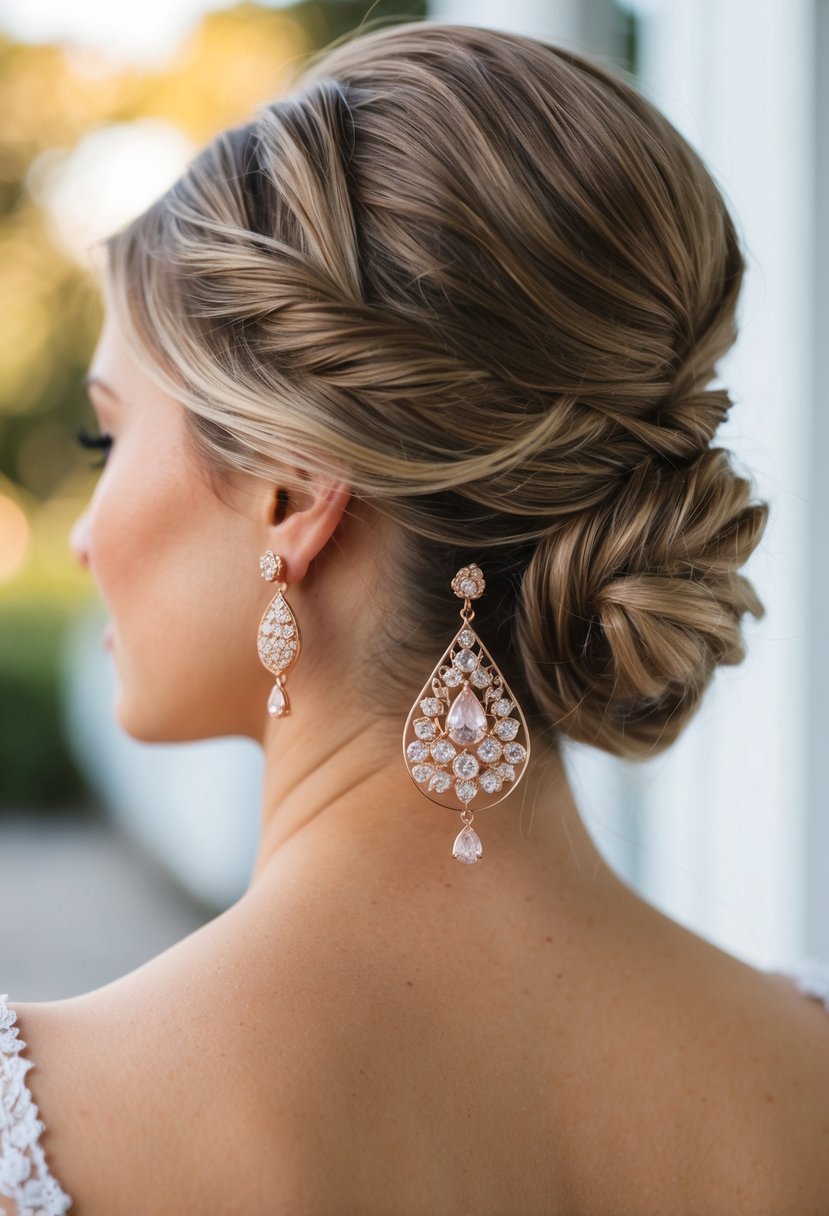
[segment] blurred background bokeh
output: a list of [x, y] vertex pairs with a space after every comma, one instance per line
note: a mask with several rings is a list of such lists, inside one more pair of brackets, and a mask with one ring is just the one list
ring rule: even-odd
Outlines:
[[241, 738], [152, 747], [127, 738], [112, 719], [114, 671], [100, 640], [105, 617], [90, 578], [72, 559], [67, 537], [96, 476], [75, 437], [79, 426], [97, 429], [82, 387], [103, 315], [90, 246], [166, 190], [201, 144], [280, 91], [291, 63], [361, 24], [423, 19], [469, 22], [539, 35], [624, 68], [702, 153], [729, 201], [750, 260], [738, 344], [719, 369], [737, 402], [721, 435], [773, 508], [766, 539], [747, 569], [768, 609], [764, 621], [746, 624], [749, 654], [742, 667], [721, 672], [694, 723], [666, 755], [635, 766], [571, 744], [565, 754], [588, 827], [615, 868], [671, 916], [758, 966], [811, 954], [829, 958], [829, 752], [824, 743], [829, 650], [822, 624], [829, 542], [825, 476], [829, 437], [823, 398], [826, 311], [827, 101], [820, 68], [829, 55], [829, 0], [510, 0], [389, 0], [277, 4], [166, 0], [119, 7], [96, 0], [0, 0], [0, 814], [0, 989], [19, 1001], [55, 999], [91, 989], [128, 971], [230, 905], [246, 886], [257, 840], [261, 762], [257, 746]]

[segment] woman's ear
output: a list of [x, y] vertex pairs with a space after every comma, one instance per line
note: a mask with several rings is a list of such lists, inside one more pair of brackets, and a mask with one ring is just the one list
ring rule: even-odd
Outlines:
[[341, 522], [351, 497], [351, 487], [347, 482], [304, 473], [301, 488], [269, 484], [265, 496], [265, 515], [262, 532], [262, 553], [267, 547], [284, 557], [290, 582], [298, 582], [305, 576], [309, 564], [322, 550]]

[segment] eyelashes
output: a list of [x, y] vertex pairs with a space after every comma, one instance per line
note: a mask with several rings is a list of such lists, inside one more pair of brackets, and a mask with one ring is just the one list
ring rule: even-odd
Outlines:
[[94, 469], [100, 468], [105, 464], [113, 442], [112, 436], [106, 434], [94, 435], [90, 434], [82, 426], [78, 431], [76, 437], [79, 444], [83, 447], [89, 449], [102, 449], [104, 453], [100, 460], [91, 463], [90, 467]]

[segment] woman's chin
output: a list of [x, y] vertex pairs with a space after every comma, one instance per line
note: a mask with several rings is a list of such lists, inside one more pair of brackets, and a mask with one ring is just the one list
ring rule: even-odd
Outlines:
[[228, 696], [228, 678], [219, 673], [215, 680], [198, 683], [198, 673], [177, 672], [174, 676], [161, 676], [154, 667], [154, 675], [125, 661], [115, 664], [112, 688], [111, 713], [120, 730], [136, 741], [148, 743], [185, 743], [232, 736], [247, 737], [262, 744], [267, 724], [275, 721], [268, 717], [265, 707], [270, 685], [262, 686], [254, 680], [250, 690], [238, 687]]
[[123, 699], [117, 695], [114, 707], [114, 718], [120, 730], [134, 740], [140, 742], [156, 742], [169, 741], [164, 735], [159, 733], [158, 723], [149, 721], [134, 714], [123, 703]]
[[140, 708], [128, 697], [119, 682], [113, 700], [113, 716], [118, 726], [124, 733], [137, 742], [152, 743], [167, 743], [183, 741], [181, 734], [175, 729], [174, 724], [159, 713], [159, 706]]

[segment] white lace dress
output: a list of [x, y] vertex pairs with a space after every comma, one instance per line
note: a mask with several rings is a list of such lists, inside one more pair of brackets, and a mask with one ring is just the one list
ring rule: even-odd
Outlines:
[[[0, 1195], [16, 1200], [18, 1216], [63, 1216], [71, 1207], [72, 1201], [50, 1172], [39, 1139], [45, 1128], [25, 1080], [26, 1073], [35, 1063], [21, 1056], [26, 1044], [20, 1037], [15, 1023], [18, 1015], [7, 1006], [8, 994], [0, 994]], [[829, 1012], [829, 963], [810, 958], [777, 973], [787, 975], [803, 994], [821, 1000]]]
[[27, 1044], [20, 1038], [15, 1023], [18, 1015], [6, 1005], [8, 994], [0, 994], [0, 1194], [15, 1199], [19, 1216], [61, 1216], [71, 1208], [71, 1200], [50, 1173], [39, 1139], [45, 1128], [25, 1080], [28, 1071], [35, 1063], [21, 1055]]

